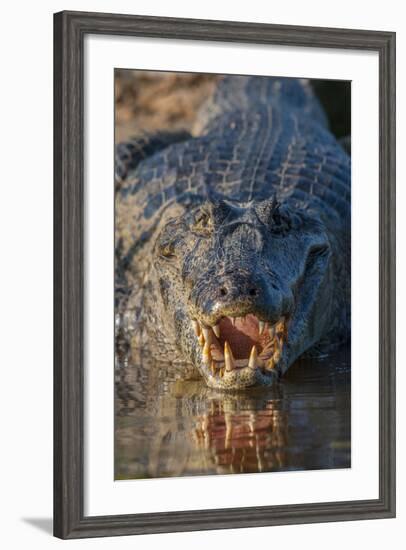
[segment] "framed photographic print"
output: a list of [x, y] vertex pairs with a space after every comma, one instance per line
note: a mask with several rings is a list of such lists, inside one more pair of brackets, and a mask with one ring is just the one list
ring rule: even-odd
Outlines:
[[55, 14], [55, 378], [54, 389], [55, 485], [54, 534], [61, 538], [72, 538], [394, 517], [395, 506], [395, 33], [73, 12]]

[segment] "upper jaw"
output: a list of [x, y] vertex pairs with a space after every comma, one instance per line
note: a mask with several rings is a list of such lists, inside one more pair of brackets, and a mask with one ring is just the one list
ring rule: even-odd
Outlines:
[[234, 317], [230, 316], [218, 318], [215, 324], [209, 325], [195, 318], [191, 322], [197, 342], [199, 369], [203, 375], [208, 386], [221, 389], [242, 389], [254, 386], [268, 386], [273, 384], [278, 377], [282, 366], [286, 360], [288, 328], [289, 320], [287, 316], [281, 316], [277, 322], [260, 320], [255, 314], [251, 313], [243, 317]]

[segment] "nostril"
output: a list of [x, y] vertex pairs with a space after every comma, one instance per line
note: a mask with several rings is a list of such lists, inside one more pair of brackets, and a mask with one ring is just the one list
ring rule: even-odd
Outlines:
[[258, 292], [258, 289], [256, 288], [251, 288], [249, 291], [249, 295], [252, 296], [257, 296]]
[[221, 287], [220, 290], [220, 295], [222, 296], [226, 296], [227, 294], [227, 289], [225, 287]]

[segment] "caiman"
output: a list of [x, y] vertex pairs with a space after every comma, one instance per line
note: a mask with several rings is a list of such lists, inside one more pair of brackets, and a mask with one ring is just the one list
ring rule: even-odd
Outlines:
[[159, 368], [161, 363], [193, 367], [209, 387], [227, 390], [244, 390], [251, 387], [272, 385], [301, 354], [325, 354], [348, 339], [350, 331], [350, 222], [351, 171], [349, 153], [329, 130], [326, 116], [308, 80], [283, 78], [227, 76], [220, 78], [212, 95], [201, 109], [192, 132], [161, 132], [132, 139], [116, 146], [116, 330], [126, 327], [130, 333], [132, 345], [140, 346]]

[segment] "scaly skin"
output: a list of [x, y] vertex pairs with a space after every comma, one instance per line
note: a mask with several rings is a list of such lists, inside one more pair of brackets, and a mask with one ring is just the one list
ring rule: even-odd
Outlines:
[[173, 139], [143, 138], [145, 154], [131, 159], [125, 146], [126, 157], [119, 156], [116, 202], [116, 285], [118, 326], [123, 326], [122, 311], [132, 317], [128, 325], [134, 345], [140, 346], [159, 362], [194, 366], [210, 387], [235, 390], [270, 385], [304, 352], [325, 352], [348, 337], [350, 325], [350, 158], [327, 129], [325, 117], [307, 82], [289, 78], [224, 77], [202, 111], [193, 136], [175, 134]]

